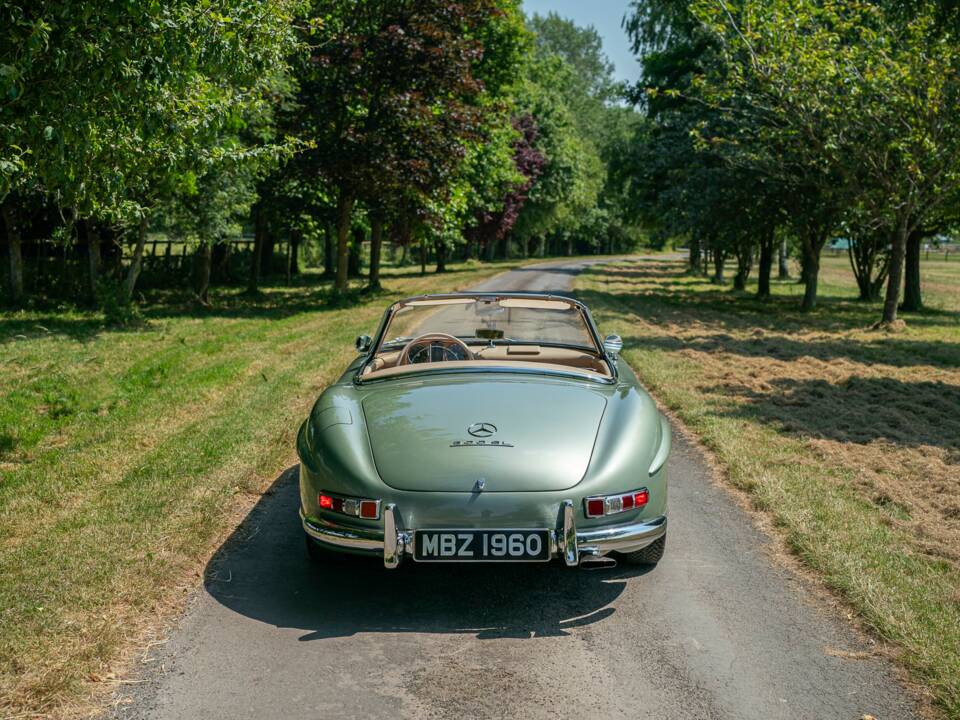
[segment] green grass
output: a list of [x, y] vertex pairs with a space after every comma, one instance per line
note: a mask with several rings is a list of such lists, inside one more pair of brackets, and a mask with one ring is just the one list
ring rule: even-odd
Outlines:
[[749, 493], [756, 507], [771, 517], [792, 550], [855, 608], [870, 627], [902, 649], [898, 657], [949, 718], [960, 718], [960, 258], [923, 265], [929, 312], [905, 315], [906, 329], [894, 334], [869, 329], [880, 318], [879, 306], [858, 302], [846, 257], [825, 259], [819, 309], [807, 315], [797, 311], [802, 288], [794, 282], [776, 283], [774, 299], [766, 303], [684, 274], [683, 262], [655, 260], [636, 265], [594, 269], [577, 279], [578, 293], [590, 305], [604, 332], [619, 332], [625, 339], [625, 357], [656, 396], [689, 426], [715, 454], [729, 481]]
[[123, 331], [106, 327], [100, 314], [71, 311], [0, 313], [0, 678], [0, 717], [22, 713], [41, 716], [68, 714], [82, 708], [100, 679], [109, 677], [125, 650], [162, 616], [181, 587], [195, 586], [197, 569], [242, 510], [294, 458], [293, 445], [297, 427], [320, 390], [336, 378], [353, 356], [353, 339], [362, 332], [372, 333], [385, 306], [397, 296], [462, 288], [509, 267], [502, 264], [453, 266], [447, 275], [419, 277], [414, 270], [386, 272], [384, 292], [340, 309], [329, 307], [326, 288], [309, 275], [299, 288], [270, 288], [253, 300], [232, 291], [219, 291], [210, 310], [180, 303], [176, 295], [155, 294], [145, 308], [146, 326]]

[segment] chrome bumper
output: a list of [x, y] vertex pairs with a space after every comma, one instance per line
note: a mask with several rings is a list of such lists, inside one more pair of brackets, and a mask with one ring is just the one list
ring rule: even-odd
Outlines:
[[[667, 516], [640, 522], [577, 530], [575, 523], [575, 508], [571, 499], [561, 502], [557, 529], [551, 531], [552, 558], [562, 557], [567, 566], [578, 566], [583, 559], [602, 557], [611, 552], [632, 552], [645, 548], [666, 534]], [[371, 530], [346, 527], [304, 516], [302, 509], [300, 513], [304, 530], [311, 538], [335, 550], [372, 555], [382, 555], [386, 568], [397, 568], [404, 555], [413, 555], [413, 530], [402, 528], [399, 514], [394, 504], [388, 504], [384, 508], [381, 529]]]

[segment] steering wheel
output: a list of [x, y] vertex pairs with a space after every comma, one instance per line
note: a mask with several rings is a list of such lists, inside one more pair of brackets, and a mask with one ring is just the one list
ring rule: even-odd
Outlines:
[[434, 332], [425, 334], [414, 338], [405, 345], [400, 355], [397, 365], [417, 364], [421, 363], [468, 360], [473, 359], [473, 355], [465, 343], [452, 335]]

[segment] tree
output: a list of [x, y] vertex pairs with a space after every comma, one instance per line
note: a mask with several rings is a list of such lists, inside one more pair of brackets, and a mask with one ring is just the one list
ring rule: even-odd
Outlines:
[[[146, 213], [161, 199], [160, 193], [178, 184], [175, 177], [228, 157], [234, 148], [217, 144], [224, 127], [235, 121], [239, 111], [263, 101], [264, 80], [281, 71], [293, 46], [292, 20], [299, 1], [224, 0], [213, 10], [200, 11], [192, 0], [151, 3], [94, 4], [62, 0], [37, 4], [6, 2], [0, 8], [5, 30], [0, 37], [0, 145], [0, 203], [16, 189], [36, 190], [49, 196], [73, 219], [141, 226]], [[98, 232], [88, 225], [91, 284], [96, 284], [99, 261]], [[138, 271], [144, 233], [138, 230], [138, 245], [127, 283], [131, 293]]]
[[[475, 0], [453, 4], [438, 0], [368, 0], [359, 4], [342, 0], [317, 0], [311, 14], [322, 27], [322, 42], [314, 47], [310, 60], [301, 70], [299, 99], [304, 125], [315, 144], [309, 153], [318, 171], [338, 190], [336, 219], [338, 246], [336, 290], [347, 290], [348, 235], [354, 206], [358, 200], [419, 192], [424, 208], [432, 195], [448, 187], [472, 140], [483, 140], [481, 131], [485, 85], [479, 78], [485, 70], [482, 38], [497, 38], [505, 55], [511, 33], [499, 37], [490, 25], [509, 25], [516, 3]], [[496, 83], [498, 75], [490, 71], [488, 78]]]
[[939, 24], [935, 6], [924, 4], [905, 19], [887, 7], [865, 3], [742, 0], [732, 9], [709, 0], [693, 2], [694, 14], [710, 29], [723, 52], [724, 64], [702, 78], [697, 87], [700, 99], [731, 118], [746, 133], [733, 134], [742, 147], [749, 137], [751, 158], [761, 166], [798, 179], [820, 178], [829, 182], [799, 183], [832, 196], [837, 202], [817, 203], [820, 222], [809, 224], [804, 242], [805, 276], [809, 282], [818, 265], [819, 247], [857, 197], [877, 227], [885, 229], [891, 248], [882, 324], [896, 323], [907, 240], [960, 184], [960, 125], [954, 121], [960, 93], [960, 51], [950, 31]]

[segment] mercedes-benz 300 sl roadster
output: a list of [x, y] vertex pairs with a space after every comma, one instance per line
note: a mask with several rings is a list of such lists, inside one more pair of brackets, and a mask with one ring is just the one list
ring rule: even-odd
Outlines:
[[559, 558], [568, 566], [614, 564], [617, 557], [634, 564], [656, 565], [664, 553], [667, 524], [667, 460], [671, 446], [670, 426], [619, 354], [623, 342], [615, 335], [602, 340], [586, 306], [568, 297], [517, 293], [473, 293], [414, 297], [389, 306], [374, 337], [360, 336], [356, 344], [359, 355], [338, 381], [321, 394], [299, 432], [301, 518], [310, 557], [319, 561], [330, 551], [381, 556], [387, 569], [405, 562], [547, 562]]

